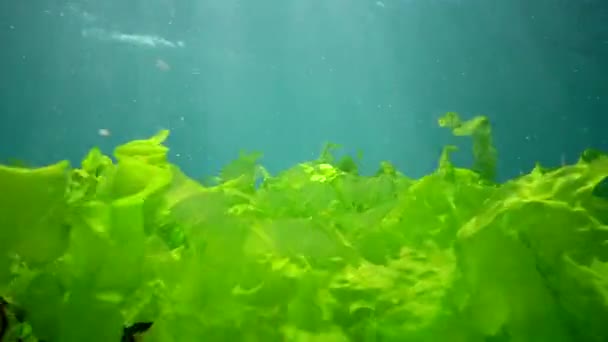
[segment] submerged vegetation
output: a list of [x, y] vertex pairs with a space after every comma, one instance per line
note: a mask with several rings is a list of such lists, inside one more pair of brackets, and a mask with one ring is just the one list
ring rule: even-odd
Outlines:
[[454, 166], [449, 157], [456, 147], [446, 146], [436, 171], [416, 181], [403, 175], [386, 161], [374, 176], [358, 175], [356, 158], [333, 159], [334, 144], [326, 146], [318, 160], [299, 164], [277, 175], [270, 175], [258, 162], [260, 154], [244, 154], [222, 171], [211, 187], [192, 180], [167, 161], [166, 130], [149, 139], [130, 142], [115, 149], [115, 161], [93, 148], [77, 169], [65, 161], [39, 169], [0, 166], [0, 339], [11, 341], [82, 342], [134, 341], [137, 333], [145, 342], [216, 341], [373, 342], [377, 341], [524, 342], [608, 341], [608, 198], [606, 188], [608, 157], [598, 151], [586, 151], [578, 163], [550, 171], [538, 167], [522, 177], [501, 184], [495, 183], [496, 152], [492, 144], [490, 122], [483, 116], [464, 122], [454, 113], [449, 113], [438, 122], [458, 136], [472, 136], [475, 162], [471, 170]]

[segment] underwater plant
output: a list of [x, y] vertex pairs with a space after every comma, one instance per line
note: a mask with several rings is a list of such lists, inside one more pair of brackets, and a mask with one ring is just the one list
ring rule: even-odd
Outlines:
[[578, 163], [550, 170], [538, 166], [528, 174], [500, 184], [495, 181], [497, 152], [492, 144], [490, 123], [484, 116], [463, 122], [456, 113], [449, 113], [438, 122], [458, 136], [472, 136], [474, 163], [471, 169], [458, 167], [449, 160], [454, 146], [445, 147], [436, 171], [419, 179], [408, 178], [386, 161], [373, 176], [359, 175], [355, 158], [333, 158], [336, 145], [328, 144], [317, 160], [301, 163], [274, 176], [258, 164], [260, 153], [245, 153], [224, 168], [213, 185], [203, 185], [167, 161], [168, 148], [163, 144], [170, 132], [162, 131], [149, 139], [131, 141], [114, 149], [115, 161], [94, 147], [76, 168], [65, 161], [39, 168], [0, 166], [0, 341], [82, 342], [135, 341], [157, 342], [188, 341], [262, 341], [365, 342], [420, 341], [483, 342], [487, 341], [548, 342], [608, 341], [608, 299], [608, 202], [605, 187], [608, 177], [608, 157], [599, 151], [587, 150]]

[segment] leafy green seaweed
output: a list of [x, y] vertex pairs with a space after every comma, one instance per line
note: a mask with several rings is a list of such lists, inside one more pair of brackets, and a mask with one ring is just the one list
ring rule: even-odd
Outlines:
[[438, 120], [439, 126], [451, 129], [454, 136], [472, 136], [473, 140], [473, 151], [474, 163], [472, 169], [480, 174], [483, 179], [491, 182], [495, 181], [496, 174], [497, 152], [493, 144], [492, 137], [491, 126], [488, 118], [484, 116], [479, 116], [467, 121], [462, 121], [457, 113], [453, 112], [448, 112]]
[[1, 335], [7, 341], [82, 342], [134, 341], [137, 333], [147, 342], [196, 341], [307, 341], [330, 342], [425, 341], [485, 342], [489, 341], [542, 342], [607, 341], [608, 312], [608, 201], [604, 187], [608, 176], [608, 156], [588, 149], [577, 163], [548, 171], [538, 166], [528, 174], [501, 184], [495, 183], [496, 155], [487, 118], [481, 116], [465, 122], [450, 112], [439, 121], [456, 135], [471, 135], [475, 162], [471, 170], [454, 166], [449, 156], [457, 147], [447, 146], [439, 158], [437, 170], [417, 180], [404, 176], [390, 162], [383, 162], [374, 176], [359, 175], [356, 158], [334, 156], [337, 145], [327, 143], [318, 158], [273, 175], [259, 165], [260, 153], [243, 153], [221, 171], [213, 185], [205, 185], [189, 178], [167, 160], [166, 131], [116, 147], [113, 159], [93, 148], [76, 169], [64, 161], [42, 168], [0, 166], [0, 301]]

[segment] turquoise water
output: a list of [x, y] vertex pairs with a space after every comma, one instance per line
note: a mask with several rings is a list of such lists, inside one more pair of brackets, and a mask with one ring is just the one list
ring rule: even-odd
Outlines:
[[[530, 169], [536, 161], [558, 166], [563, 158], [571, 163], [586, 146], [605, 147], [606, 99], [606, 7], [601, 1], [516, 1], [492, 3], [477, 0], [445, 1], [402, 0], [382, 1], [217, 1], [49, 1], [2, 3], [0, 36], [3, 46], [0, 86], [2, 121], [0, 128], [0, 157], [24, 159], [38, 165], [67, 157], [77, 162], [91, 145], [99, 145], [108, 152], [119, 143], [153, 134], [160, 128], [171, 129], [172, 158], [194, 176], [214, 174], [243, 148], [264, 151], [266, 165], [275, 171], [316, 155], [326, 140], [342, 144], [349, 152], [364, 151], [364, 169], [371, 173], [380, 160], [390, 160], [409, 174], [420, 176], [435, 168], [435, 156], [444, 144], [455, 141], [435, 127], [436, 119], [446, 111], [488, 115], [495, 124], [496, 143], [501, 152], [499, 175], [504, 179]], [[111, 137], [97, 135], [100, 128], [110, 130]], [[471, 162], [462, 156], [454, 156], [462, 163]], [[159, 60], [169, 68], [158, 67]]]
[[123, 341], [172, 342], [190, 341], [299, 342], [607, 342], [608, 294], [608, 146], [608, 4], [599, 0], [358, 0], [153, 0], [61, 1], [41, 0], [0, 2], [0, 342], [104, 342]]

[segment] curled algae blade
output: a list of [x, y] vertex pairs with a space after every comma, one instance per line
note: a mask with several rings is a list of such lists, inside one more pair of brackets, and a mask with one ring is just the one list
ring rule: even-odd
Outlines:
[[119, 161], [126, 158], [133, 158], [142, 159], [152, 164], [162, 163], [166, 163], [166, 156], [168, 149], [163, 144], [169, 135], [169, 130], [162, 130], [149, 139], [137, 140], [132, 141], [119, 146], [115, 149], [114, 154]]
[[473, 139], [473, 151], [474, 163], [472, 169], [479, 174], [485, 180], [489, 182], [494, 182], [496, 177], [497, 157], [497, 152], [493, 144], [491, 125], [489, 119], [485, 116], [481, 115], [466, 121], [461, 120], [458, 114], [454, 112], [448, 112], [442, 117], [438, 119], [439, 126], [447, 128], [451, 130], [453, 135], [458, 136], [471, 136]]

